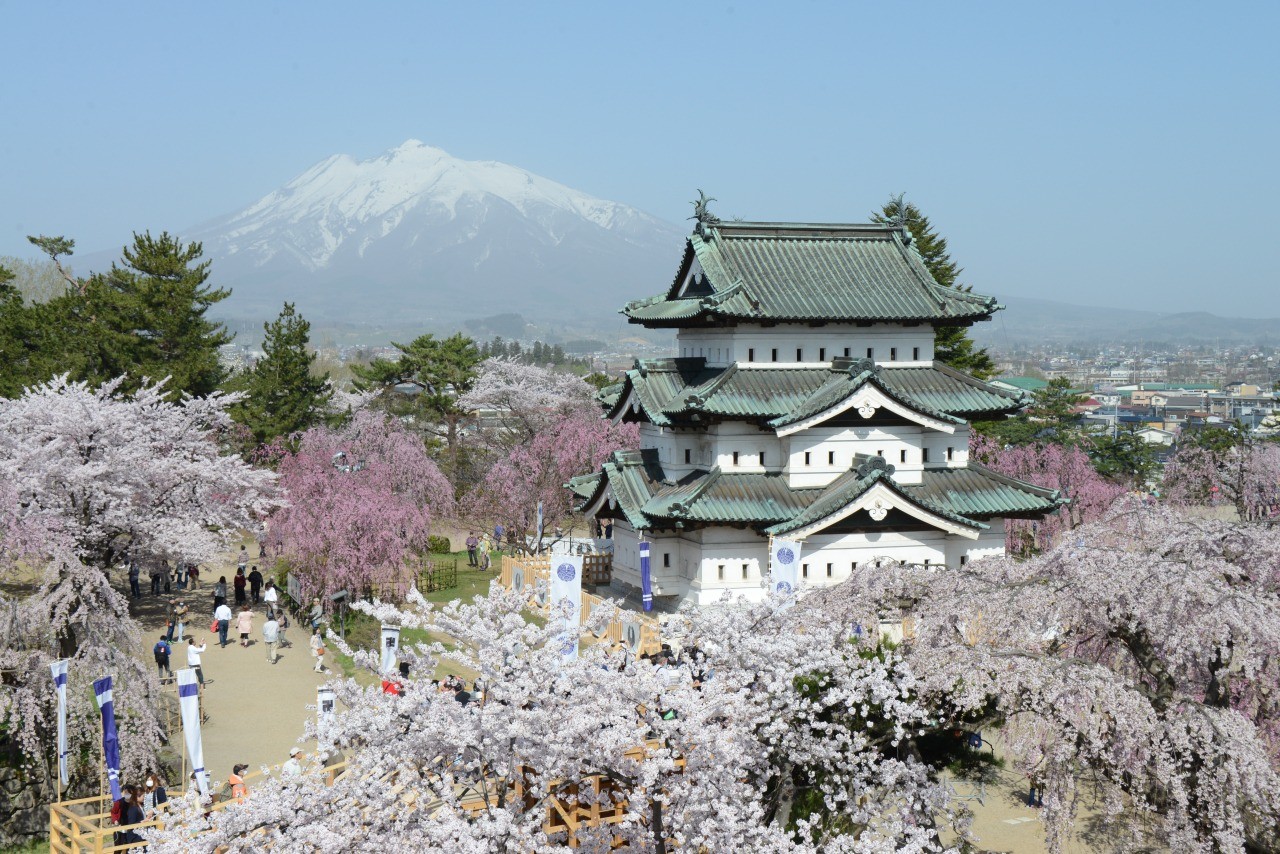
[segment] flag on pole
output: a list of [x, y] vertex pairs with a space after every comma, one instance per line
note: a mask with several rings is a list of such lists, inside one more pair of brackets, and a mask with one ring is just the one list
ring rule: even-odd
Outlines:
[[642, 591], [642, 606], [644, 611], [651, 611], [653, 607], [653, 601], [650, 556], [650, 544], [643, 540], [639, 545], [641, 583]]
[[54, 683], [58, 706], [57, 711], [57, 749], [60, 786], [65, 788], [69, 783], [67, 736], [67, 716], [66, 693], [68, 677], [69, 660], [61, 659], [50, 664], [51, 673]]
[[801, 544], [797, 541], [774, 539], [771, 544], [770, 559], [770, 570], [771, 574], [770, 591], [775, 594], [783, 596], [791, 596], [798, 590]]
[[120, 769], [119, 744], [114, 712], [112, 676], [107, 676], [94, 681], [93, 686], [96, 701], [101, 713], [103, 740], [103, 754], [112, 800], [117, 802], [122, 796], [119, 779]]
[[201, 727], [198, 680], [194, 669], [186, 668], [176, 672], [180, 710], [184, 739], [198, 789], [202, 797], [209, 795], [206, 770], [204, 766]]
[[336, 693], [333, 689], [322, 685], [317, 692], [317, 722], [323, 727], [334, 722], [336, 717]]
[[398, 626], [383, 624], [381, 628], [382, 643], [381, 650], [381, 670], [384, 674], [397, 672], [397, 658], [400, 630]]
[[544, 509], [543, 502], [539, 501], [537, 505], [536, 524], [536, 528], [534, 534], [536, 544], [540, 546], [544, 527]]
[[549, 617], [560, 621], [559, 648], [565, 660], [576, 659], [578, 655], [582, 592], [583, 556], [566, 556], [558, 557], [554, 560], [550, 583]]

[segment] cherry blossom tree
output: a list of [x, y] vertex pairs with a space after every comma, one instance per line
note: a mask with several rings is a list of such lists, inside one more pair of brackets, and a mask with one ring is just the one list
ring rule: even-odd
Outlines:
[[[513, 531], [532, 531], [537, 550], [547, 530], [573, 515], [573, 495], [563, 486], [571, 477], [597, 469], [614, 450], [638, 446], [639, 437], [637, 424], [614, 424], [589, 409], [561, 416], [540, 426], [529, 440], [515, 445], [490, 466], [479, 483], [463, 501], [464, 512], [474, 520], [501, 520]], [[537, 506], [543, 506], [543, 526], [537, 529]]]
[[[922, 764], [898, 751], [908, 732], [926, 723], [926, 711], [914, 699], [915, 681], [891, 650], [873, 648], [852, 633], [836, 631], [817, 610], [780, 607], [781, 602], [724, 605], [684, 614], [669, 628], [672, 643], [685, 649], [686, 666], [658, 666], [592, 640], [601, 624], [588, 620], [579, 659], [565, 661], [555, 640], [559, 627], [530, 623], [522, 613], [525, 596], [495, 588], [487, 597], [434, 609], [418, 598], [408, 610], [359, 603], [374, 618], [453, 639], [449, 646], [421, 643], [404, 649], [424, 675], [442, 661], [482, 674], [485, 701], [462, 705], [421, 678], [411, 678], [397, 697], [349, 680], [332, 683], [344, 708], [333, 723], [309, 728], [323, 746], [342, 749], [348, 770], [329, 787], [313, 775], [294, 781], [271, 778], [257, 785], [247, 802], [205, 817], [197, 803], [180, 807], [166, 829], [150, 837], [152, 851], [183, 851], [198, 832], [202, 847], [228, 846], [227, 850], [380, 850], [412, 839], [425, 850], [540, 852], [631, 850], [636, 851], [940, 851], [942, 829], [963, 835], [963, 820]], [[617, 823], [547, 834], [543, 827], [550, 799], [623, 810]], [[797, 811], [797, 791], [812, 790], [824, 810]], [[357, 663], [377, 671], [377, 653], [351, 651]], [[597, 795], [586, 782], [602, 776], [605, 790]]]
[[120, 561], [126, 550], [138, 558], [208, 560], [217, 555], [240, 530], [256, 525], [259, 517], [274, 507], [275, 479], [272, 473], [251, 467], [236, 455], [224, 454], [217, 439], [233, 427], [226, 410], [236, 397], [217, 394], [173, 402], [166, 399], [164, 383], [146, 384], [134, 393], [120, 393], [120, 378], [92, 388], [86, 383], [70, 382], [65, 376], [32, 388], [16, 399], [0, 399], [0, 479], [12, 484], [17, 494], [18, 514], [58, 528], [69, 540], [79, 561], [104, 571]]
[[1181, 505], [1224, 505], [1233, 507], [1241, 520], [1257, 520], [1269, 517], [1280, 503], [1280, 444], [1270, 441], [1261, 441], [1241, 431], [1214, 430], [1220, 441], [1184, 442], [1166, 465], [1163, 484], [1165, 499]]
[[919, 699], [946, 719], [1000, 727], [1018, 768], [1044, 785], [1044, 823], [1051, 852], [1061, 850], [1084, 784], [1101, 794], [1104, 815], [1157, 847], [1179, 851], [1275, 850], [1280, 819], [1280, 759], [1277, 727], [1280, 696], [1280, 535], [1266, 527], [1190, 519], [1155, 501], [1128, 497], [1117, 501], [1101, 518], [1071, 530], [1054, 548], [1030, 560], [988, 558], [944, 573], [896, 569], [861, 574], [852, 583], [805, 600], [839, 622], [869, 621], [907, 601], [916, 626], [916, 635], [900, 648], [904, 663], [918, 680]]
[[1081, 447], [1049, 443], [1039, 443], [1015, 446], [1002, 446], [988, 438], [975, 433], [971, 438], [970, 453], [973, 459], [999, 473], [1048, 488], [1061, 490], [1070, 501], [1066, 506], [1040, 520], [1006, 520], [1006, 548], [1010, 553], [1023, 554], [1046, 549], [1057, 543], [1065, 532], [1100, 517], [1117, 497], [1124, 493], [1124, 488], [1100, 476]]
[[453, 489], [428, 454], [422, 440], [405, 429], [398, 421], [368, 410], [357, 412], [344, 428], [315, 427], [302, 434], [297, 452], [286, 452], [279, 461], [280, 483], [289, 496], [289, 504], [270, 517], [271, 534], [300, 576], [307, 593], [324, 594], [343, 589], [362, 590], [371, 583], [399, 580], [405, 559], [414, 551], [425, 551], [433, 520], [453, 510]]
[[490, 412], [497, 425], [484, 431], [489, 446], [504, 449], [531, 441], [550, 426], [568, 416], [579, 414], [600, 414], [593, 398], [595, 388], [574, 374], [520, 362], [516, 358], [496, 357], [484, 360], [470, 390], [459, 399], [459, 406], [468, 412]]
[[118, 718], [124, 771], [135, 772], [156, 767], [156, 753], [166, 738], [157, 713], [159, 696], [154, 674], [133, 654], [144, 644], [123, 596], [111, 587], [106, 572], [127, 551], [141, 560], [166, 558], [207, 559], [218, 553], [229, 538], [275, 504], [275, 475], [251, 468], [236, 456], [223, 454], [218, 439], [231, 427], [225, 409], [235, 399], [215, 394], [203, 399], [166, 400], [162, 382], [125, 395], [116, 380], [93, 389], [62, 377], [30, 389], [17, 399], [0, 399], [0, 571], [7, 591], [0, 595], [0, 663], [7, 677], [0, 698], [0, 715], [28, 761], [37, 767], [48, 759], [54, 708], [48, 664], [56, 658], [70, 658], [69, 723], [72, 756], [83, 759], [94, 776], [100, 749], [88, 682], [110, 673], [115, 679], [115, 697], [124, 713]]

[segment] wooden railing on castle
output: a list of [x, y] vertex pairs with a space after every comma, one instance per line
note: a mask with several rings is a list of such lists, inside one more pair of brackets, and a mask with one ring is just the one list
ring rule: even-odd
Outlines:
[[[661, 628], [658, 621], [641, 613], [619, 609], [614, 617], [597, 637], [600, 641], [627, 647], [636, 655], [659, 652], [661, 648]], [[499, 582], [508, 589], [529, 591], [529, 608], [545, 615], [547, 608], [544, 586], [539, 594], [537, 581], [549, 581], [550, 561], [544, 557], [516, 557], [503, 555]], [[610, 555], [586, 555], [584, 559], [584, 584], [607, 584], [611, 572]], [[584, 624], [594, 610], [607, 604], [609, 600], [583, 590], [581, 606]]]

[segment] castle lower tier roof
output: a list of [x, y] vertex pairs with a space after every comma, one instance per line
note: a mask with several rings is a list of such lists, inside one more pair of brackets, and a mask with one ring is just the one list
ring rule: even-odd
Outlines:
[[638, 361], [620, 386], [607, 387], [598, 397], [612, 419], [634, 408], [644, 419], [661, 427], [721, 420], [748, 420], [779, 430], [835, 411], [872, 386], [888, 399], [922, 416], [955, 425], [966, 419], [1018, 411], [1028, 402], [1025, 394], [989, 385], [939, 363], [929, 367], [876, 366], [868, 360], [837, 359], [828, 365], [808, 367], [708, 367], [702, 356]]
[[821, 224], [722, 222], [702, 225], [689, 238], [677, 276], [667, 293], [629, 303], [621, 311], [633, 321], [651, 327], [678, 327], [727, 322], [928, 322], [940, 325], [961, 324], [987, 319], [1000, 307], [994, 298], [942, 286], [932, 278], [905, 228], [890, 224]]
[[742, 524], [770, 534], [784, 534], [812, 527], [835, 518], [877, 487], [902, 506], [976, 532], [987, 527], [984, 520], [999, 517], [1039, 517], [1067, 503], [1060, 492], [1003, 476], [972, 463], [968, 468], [925, 469], [921, 484], [901, 484], [893, 479], [893, 468], [880, 459], [864, 461], [825, 487], [792, 488], [781, 473], [727, 473], [718, 468], [696, 471], [677, 480], [667, 478], [654, 450], [615, 452], [597, 473], [576, 477], [568, 484], [586, 510], [610, 501], [636, 530]]

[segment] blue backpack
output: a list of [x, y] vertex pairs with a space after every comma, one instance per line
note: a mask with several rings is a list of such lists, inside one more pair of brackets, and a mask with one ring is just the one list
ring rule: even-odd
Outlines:
[[153, 648], [153, 652], [157, 660], [167, 658], [171, 652], [171, 648], [167, 642], [163, 640], [159, 640]]

